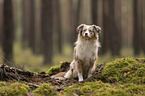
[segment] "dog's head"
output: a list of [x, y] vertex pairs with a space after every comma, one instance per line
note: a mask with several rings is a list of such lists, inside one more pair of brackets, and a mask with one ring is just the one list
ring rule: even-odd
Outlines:
[[101, 31], [101, 28], [100, 27], [95, 25], [90, 25], [82, 24], [77, 27], [77, 31], [78, 31], [80, 36], [87, 39], [95, 38], [98, 39], [98, 35]]

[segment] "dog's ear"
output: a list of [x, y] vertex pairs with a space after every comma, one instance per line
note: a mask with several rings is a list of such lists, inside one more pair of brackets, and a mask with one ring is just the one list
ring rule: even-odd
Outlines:
[[101, 33], [101, 28], [99, 26], [93, 25], [92, 25], [95, 32], [100, 33]]
[[78, 26], [76, 30], [81, 34], [82, 34], [83, 26], [84, 28], [85, 24], [82, 24]]

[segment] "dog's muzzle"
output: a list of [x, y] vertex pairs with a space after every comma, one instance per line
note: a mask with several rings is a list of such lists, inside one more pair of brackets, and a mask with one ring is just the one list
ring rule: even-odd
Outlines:
[[88, 33], [85, 33], [85, 37], [88, 37]]

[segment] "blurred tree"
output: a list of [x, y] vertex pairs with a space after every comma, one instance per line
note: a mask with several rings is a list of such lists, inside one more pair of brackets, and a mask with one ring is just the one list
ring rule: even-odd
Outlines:
[[42, 53], [41, 40], [41, 0], [35, 0], [35, 50], [36, 50], [35, 54], [41, 54]]
[[30, 23], [29, 36], [29, 45], [32, 50], [33, 53], [36, 53], [35, 46], [35, 8], [34, 10], [35, 6], [34, 3], [35, 5], [35, 0], [30, 0], [30, 11], [29, 15], [30, 15], [29, 21], [32, 21]]
[[22, 19], [23, 25], [22, 23], [23, 28], [22, 37], [22, 47], [25, 48], [28, 46], [28, 41], [30, 36], [29, 35], [30, 31], [29, 33], [30, 29], [30, 0], [22, 0], [22, 8], [23, 10], [22, 15]]
[[76, 6], [75, 4], [76, 8], [73, 8], [74, 6], [73, 4], [72, 8], [72, 21], [73, 29], [72, 27], [71, 41], [73, 45], [76, 40], [78, 32], [77, 34], [76, 29], [79, 24], [80, 16], [81, 4], [82, 0], [78, 0], [77, 4]]
[[120, 56], [121, 44], [121, 17], [120, 19], [121, 13], [121, 0], [109, 0], [109, 10], [110, 16], [109, 14], [110, 20], [110, 47], [112, 56]]
[[144, 55], [145, 53], [145, 5], [144, 7], [145, 3], [145, 0], [142, 0], [142, 8], [143, 16], [142, 17], [143, 21], [142, 19], [143, 23], [143, 27], [142, 36], [143, 40], [142, 38], [143, 41], [142, 43]]
[[13, 39], [14, 35], [14, 26], [13, 15], [13, 11], [12, 0], [4, 0], [3, 5], [3, 26], [2, 41], [2, 48], [4, 57], [3, 62], [9, 64], [9, 65], [11, 64], [7, 62], [13, 62], [13, 45], [14, 37]]
[[141, 10], [141, 0], [134, 0], [133, 3], [133, 8], [134, 14], [133, 12], [134, 18], [134, 25], [133, 29], [134, 27], [133, 37], [133, 41], [134, 55], [139, 55], [141, 48], [141, 39], [142, 25]]
[[0, 45], [1, 47], [2, 37], [2, 27], [3, 17], [2, 6], [3, 8], [1, 1], [0, 4]]
[[109, 0], [103, 0], [103, 29], [102, 27], [103, 31], [103, 38], [101, 50], [102, 52], [101, 53], [102, 55], [106, 54], [109, 50], [109, 46], [110, 34], [109, 35], [110, 25], [109, 27], [110, 23], [109, 19], [110, 21], [109, 16]]
[[53, 5], [54, 10], [55, 20], [55, 25], [56, 23], [55, 28], [58, 35], [57, 43], [58, 45], [58, 50], [61, 55], [62, 51], [62, 44], [63, 46], [62, 38], [63, 34], [62, 36], [61, 22], [61, 18], [60, 5], [60, 1], [58, 0], [53, 0], [54, 2], [54, 7]]
[[[119, 5], [121, 2], [122, 1], [118, 0], [115, 2], [115, 0], [104, 0], [103, 3], [103, 37], [102, 50], [102, 54], [104, 54], [108, 52], [109, 50], [111, 51], [111, 55], [114, 56], [118, 56], [120, 55], [121, 43], [121, 22], [120, 18], [121, 19], [119, 14], [121, 13], [118, 14], [118, 12], [121, 12], [121, 5], [119, 6]], [[118, 6], [115, 6], [115, 4], [119, 4], [118, 5]]]
[[41, 29], [42, 35], [41, 33], [42, 39], [41, 37], [42, 41], [43, 50], [44, 58], [44, 64], [48, 64], [49, 63], [51, 64], [52, 62], [53, 48], [52, 34], [53, 36], [52, 32], [53, 33], [52, 27], [53, 29], [53, 17], [52, 6], [53, 8], [52, 3], [53, 5], [52, 0], [42, 0], [41, 3], [42, 4], [41, 7], [42, 7], [41, 10], [42, 14], [41, 12]]
[[98, 17], [98, 8], [96, 7], [98, 7], [97, 3], [98, 5], [98, 0], [91, 0], [91, 5], [92, 9], [91, 7], [92, 11], [91, 9], [92, 13], [92, 23], [96, 25], [98, 25], [98, 19], [97, 21]]

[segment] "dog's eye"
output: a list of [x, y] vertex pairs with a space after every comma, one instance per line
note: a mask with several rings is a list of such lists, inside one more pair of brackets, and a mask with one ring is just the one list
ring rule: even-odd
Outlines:
[[87, 29], [84, 29], [84, 33], [86, 30]]
[[90, 34], [93, 34], [93, 32], [90, 32]]
[[92, 32], [92, 30], [89, 30], [89, 32]]

